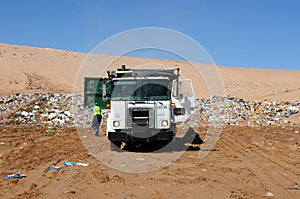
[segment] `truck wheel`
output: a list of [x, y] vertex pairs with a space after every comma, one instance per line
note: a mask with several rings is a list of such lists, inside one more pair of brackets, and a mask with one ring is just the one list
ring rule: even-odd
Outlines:
[[122, 142], [118, 141], [113, 142], [112, 140], [110, 143], [110, 147], [111, 151], [122, 152], [123, 150], [122, 151], [121, 146]]

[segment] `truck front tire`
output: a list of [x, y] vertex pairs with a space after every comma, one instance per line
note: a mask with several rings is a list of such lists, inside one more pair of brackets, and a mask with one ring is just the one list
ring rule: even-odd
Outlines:
[[111, 151], [122, 152], [123, 150], [122, 151], [121, 146], [122, 142], [118, 141], [111, 141], [110, 143], [110, 147]]

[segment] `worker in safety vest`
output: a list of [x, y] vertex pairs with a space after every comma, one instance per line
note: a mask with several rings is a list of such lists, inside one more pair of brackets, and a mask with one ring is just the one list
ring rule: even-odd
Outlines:
[[94, 114], [92, 124], [92, 126], [96, 136], [99, 136], [99, 128], [101, 121], [102, 117], [101, 113], [101, 109], [100, 104], [96, 102], [94, 108]]

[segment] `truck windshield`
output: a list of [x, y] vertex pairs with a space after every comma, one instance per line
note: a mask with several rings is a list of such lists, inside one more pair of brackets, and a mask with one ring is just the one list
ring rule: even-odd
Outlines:
[[168, 79], [132, 79], [130, 80], [119, 80], [113, 81], [113, 89], [111, 97], [112, 100], [169, 100], [171, 96], [170, 84], [170, 80]]

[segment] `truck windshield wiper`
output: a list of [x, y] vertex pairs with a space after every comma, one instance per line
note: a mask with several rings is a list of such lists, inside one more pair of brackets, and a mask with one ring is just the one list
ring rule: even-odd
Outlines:
[[161, 105], [163, 105], [163, 103], [159, 101], [155, 101]]

